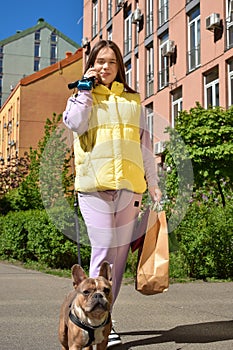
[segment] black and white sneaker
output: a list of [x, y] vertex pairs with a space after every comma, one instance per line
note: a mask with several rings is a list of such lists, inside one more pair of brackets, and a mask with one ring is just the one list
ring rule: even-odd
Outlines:
[[118, 345], [122, 344], [122, 342], [120, 337], [115, 331], [113, 327], [110, 334], [109, 333], [107, 348], [108, 348]]

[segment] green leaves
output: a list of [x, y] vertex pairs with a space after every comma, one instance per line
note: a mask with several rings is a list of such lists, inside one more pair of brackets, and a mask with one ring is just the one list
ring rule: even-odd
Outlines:
[[[176, 119], [174, 129], [168, 128], [167, 131], [170, 135], [170, 139], [165, 157], [165, 163], [173, 168], [177, 168], [169, 147], [173, 144], [175, 132], [177, 133], [183, 141], [192, 163], [194, 174], [194, 187], [196, 191], [202, 189], [204, 193], [209, 188], [214, 189], [217, 198], [221, 194], [223, 204], [227, 193], [231, 188], [233, 177], [232, 165], [233, 159], [233, 107], [225, 111], [220, 107], [205, 109], [197, 103], [196, 108], [191, 108], [189, 112], [183, 110]], [[175, 178], [177, 175], [174, 170], [171, 174], [167, 174], [166, 185], [166, 191], [169, 197], [174, 201], [174, 195], [177, 191], [175, 189], [177, 182]], [[220, 184], [219, 179], [224, 179], [225, 183], [224, 191], [219, 187]], [[175, 145], [177, 155], [180, 151], [179, 146]]]

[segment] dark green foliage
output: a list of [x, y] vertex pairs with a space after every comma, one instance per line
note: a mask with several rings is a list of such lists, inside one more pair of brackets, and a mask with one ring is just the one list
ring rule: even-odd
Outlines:
[[[233, 107], [226, 111], [221, 108], [211, 108], [207, 110], [198, 105], [189, 111], [181, 111], [175, 122], [175, 129], [167, 128], [170, 136], [165, 155], [165, 168], [169, 168], [170, 172], [164, 172], [161, 180], [166, 196], [166, 208], [171, 241], [175, 242], [171, 261], [176, 267], [176, 272], [171, 265], [171, 272], [177, 277], [176, 273], [180, 268], [191, 278], [205, 278], [209, 277], [222, 278], [233, 278], [232, 252], [233, 244], [232, 207], [231, 202], [233, 198], [232, 186], [233, 174], [232, 166], [233, 158], [233, 145], [232, 141], [233, 129]], [[182, 196], [184, 201], [188, 199], [187, 206], [182, 205]], [[188, 167], [191, 161], [192, 168]], [[193, 178], [189, 175], [193, 172]]]
[[[71, 240], [59, 229], [58, 229], [50, 218], [45, 210], [30, 210], [28, 211], [14, 212], [8, 214], [4, 217], [1, 217], [0, 254], [1, 258], [6, 259], [15, 259], [23, 262], [30, 261], [34, 261], [42, 263], [51, 268], [71, 268], [72, 264], [77, 263], [77, 244]], [[81, 249], [82, 265], [88, 270], [89, 262], [90, 248], [87, 242], [85, 229], [85, 225], [81, 225]], [[60, 210], [59, 222], [60, 228], [63, 227], [64, 231], [71, 231], [69, 232], [75, 231], [73, 217], [68, 217]], [[57, 211], [54, 215], [58, 215], [58, 208]]]
[[193, 203], [189, 208], [186, 216], [174, 233], [176, 234], [179, 245], [179, 251], [177, 252], [177, 256], [181, 262], [181, 265], [187, 276], [194, 278], [200, 278], [204, 279], [212, 277], [219, 279], [233, 279], [233, 205], [229, 201], [224, 208], [220, 206]]
[[[227, 192], [231, 189], [233, 178], [233, 171], [232, 167], [233, 159], [233, 144], [232, 140], [233, 130], [233, 106], [228, 110], [224, 110], [219, 107], [207, 109], [202, 108], [198, 103], [197, 106], [189, 111], [182, 111], [176, 120], [175, 129], [168, 128], [170, 139], [165, 157], [165, 161], [166, 165], [171, 167], [171, 172], [166, 175], [166, 192], [169, 198], [172, 202], [176, 196], [182, 179], [182, 164], [185, 154], [192, 162], [194, 177], [194, 194], [195, 198], [202, 199], [203, 195], [207, 195], [211, 190], [213, 199], [218, 199], [225, 205]], [[180, 147], [179, 138], [185, 146], [184, 151]]]

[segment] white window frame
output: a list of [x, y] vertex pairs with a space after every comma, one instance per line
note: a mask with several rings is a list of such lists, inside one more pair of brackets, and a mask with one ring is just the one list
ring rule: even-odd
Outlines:
[[138, 91], [139, 91], [139, 78], [140, 66], [140, 62], [139, 57], [136, 56], [135, 61], [136, 59], [136, 63], [135, 78], [135, 90]]
[[169, 57], [165, 56], [162, 55], [163, 48], [164, 46], [168, 41], [168, 34], [167, 34], [162, 38], [160, 39], [159, 52], [159, 89], [161, 89], [165, 87], [169, 84]]
[[154, 28], [153, 27], [153, 11], [154, 5], [153, 7], [154, 0], [147, 0], [146, 3], [146, 36], [149, 36], [154, 33], [153, 32]]
[[151, 141], [153, 141], [154, 137], [154, 116], [153, 109], [150, 107], [145, 106], [145, 110], [146, 118], [147, 125], [150, 136]]
[[[175, 99], [175, 94], [172, 94], [172, 110], [171, 127], [174, 128], [175, 126], [175, 119], [179, 113], [180, 112], [182, 111], [183, 105], [183, 98], [182, 96], [178, 98]], [[178, 113], [175, 113], [175, 109], [176, 109]], [[181, 93], [182, 95], [182, 91], [181, 89]]]
[[130, 11], [124, 21], [124, 55], [126, 55], [132, 51], [132, 15], [131, 11]]
[[125, 68], [126, 81], [129, 86], [131, 87], [132, 85], [132, 66], [131, 62], [127, 62], [129, 63], [126, 63]]
[[108, 40], [112, 40], [112, 33], [113, 35], [112, 31], [112, 27], [110, 27], [107, 31]]
[[169, 0], [159, 0], [159, 7], [158, 12], [159, 16], [158, 20], [159, 22], [159, 26], [160, 26], [167, 22], [168, 20], [168, 10]]
[[97, 35], [98, 31], [98, 1], [96, 0], [93, 4], [93, 9], [92, 26], [92, 37], [95, 37]]
[[[227, 33], [226, 38], [226, 42], [227, 48], [231, 48], [233, 46], [233, 0], [226, 0], [226, 31]], [[231, 38], [232, 40], [230, 40]]]
[[148, 97], [152, 95], [153, 95], [154, 91], [154, 50], [153, 46], [149, 47], [148, 47], [146, 52], [147, 56], [146, 63], [146, 96]]
[[107, 5], [107, 20], [109, 21], [112, 17], [112, 0], [108, 0]]
[[[232, 60], [228, 62], [228, 107], [232, 106], [233, 104], [233, 60]], [[231, 68], [232, 65], [232, 70]]]
[[[206, 83], [206, 80], [208, 75], [207, 75], [205, 76], [204, 77], [204, 94], [205, 102], [204, 104], [206, 109], [208, 109], [210, 106], [213, 107], [219, 106], [219, 100], [217, 105], [217, 86], [218, 88], [218, 101], [219, 99], [219, 77], [216, 79], [215, 79], [208, 83]], [[211, 89], [212, 103], [213, 104], [208, 104], [207, 97], [208, 99], [208, 89]]]
[[[191, 13], [190, 13], [188, 21], [188, 70], [190, 71], [194, 70], [198, 67], [200, 66], [200, 14], [191, 20], [190, 19]], [[191, 37], [193, 33], [194, 30], [194, 42], [192, 46], [191, 45]], [[194, 57], [194, 65], [192, 61], [192, 60]]]

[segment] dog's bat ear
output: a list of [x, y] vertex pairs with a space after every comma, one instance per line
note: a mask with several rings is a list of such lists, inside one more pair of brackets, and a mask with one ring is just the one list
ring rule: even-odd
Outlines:
[[106, 261], [104, 261], [101, 265], [99, 275], [100, 276], [104, 277], [106, 279], [110, 282], [112, 281], [112, 276], [110, 264]]
[[87, 278], [87, 277], [84, 271], [80, 265], [76, 264], [74, 265], [73, 265], [71, 269], [73, 284], [74, 288], [76, 288], [83, 280]]

